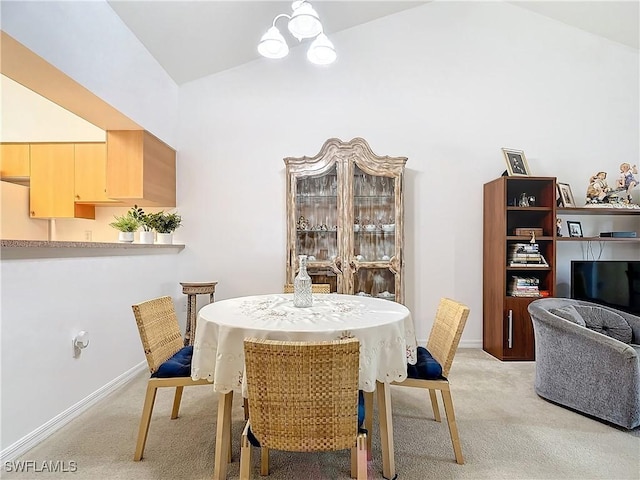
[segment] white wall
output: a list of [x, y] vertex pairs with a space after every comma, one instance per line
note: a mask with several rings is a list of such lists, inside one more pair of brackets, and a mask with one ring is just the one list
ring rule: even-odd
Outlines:
[[[192, 251], [185, 253], [198, 273], [216, 272], [222, 297], [277, 290], [284, 281], [285, 251], [285, 185], [283, 156], [315, 155], [327, 138], [365, 137], [378, 155], [408, 156], [406, 190], [406, 241], [407, 305], [413, 312], [419, 339], [426, 339], [439, 297], [450, 296], [466, 303], [472, 308], [461, 344], [480, 346], [482, 338], [482, 184], [500, 175], [505, 168], [501, 146], [524, 150], [533, 175], [552, 176], [572, 185], [577, 200], [583, 197], [590, 175], [605, 169], [614, 180], [622, 159], [639, 159], [638, 51], [505, 3], [434, 2], [331, 36], [338, 52], [338, 62], [326, 69], [306, 63], [304, 50], [293, 48], [289, 57], [278, 61], [260, 60], [181, 87], [178, 187], [182, 212], [201, 211], [208, 221], [185, 223], [184, 232]], [[560, 282], [566, 281], [569, 258], [581, 258], [580, 245], [559, 245]], [[623, 258], [640, 258], [637, 246], [616, 246]], [[587, 217], [582, 220], [586, 234], [594, 222], [612, 223], [611, 218]], [[616, 218], [616, 229], [640, 230], [640, 225]], [[609, 243], [602, 258], [613, 252]]]
[[[180, 254], [21, 260], [3, 260], [0, 266], [2, 282], [2, 439], [4, 448], [36, 429], [131, 368], [144, 361], [144, 355], [130, 305], [161, 295], [171, 295], [177, 301], [182, 296], [175, 273], [179, 270]], [[72, 339], [79, 330], [87, 330], [91, 337], [90, 344], [78, 359], [73, 358]]]
[[[1, 281], [1, 447], [4, 452], [21, 443], [47, 422], [74, 408], [93, 393], [145, 360], [131, 309], [131, 304], [162, 295], [171, 295], [177, 304], [180, 320], [184, 322], [184, 298], [178, 282], [201, 280], [182, 273], [182, 253], [152, 255], [24, 260], [2, 260], [0, 265]], [[2, 2], [2, 29], [19, 41], [168, 143], [176, 144], [175, 126], [178, 88], [105, 2]], [[100, 209], [101, 227], [95, 228], [96, 222], [84, 220], [56, 220], [57, 232], [64, 240], [70, 229], [94, 228], [94, 240], [116, 240], [116, 232], [106, 225], [118, 209]], [[71, 338], [80, 328], [90, 331], [92, 342], [79, 359], [72, 358]], [[21, 209], [26, 198], [13, 191], [9, 201], [20, 199]]]
[[0, 181], [0, 205], [1, 209], [0, 224], [0, 237], [4, 239], [27, 240], [46, 240], [48, 237], [48, 221], [43, 219], [31, 219], [29, 215], [29, 187], [24, 186], [3, 181]]
[[[133, 302], [170, 291], [177, 298], [178, 281], [219, 280], [216, 299], [279, 290], [284, 281], [285, 247], [284, 156], [314, 155], [328, 137], [365, 137], [377, 154], [407, 156], [406, 209], [407, 304], [413, 311], [419, 337], [425, 339], [439, 298], [448, 295], [470, 304], [471, 313], [462, 344], [480, 346], [482, 318], [482, 184], [500, 175], [505, 168], [500, 147], [524, 149], [534, 175], [553, 176], [574, 186], [574, 196], [581, 196], [592, 173], [605, 169], [613, 179], [622, 159], [639, 158], [638, 52], [508, 4], [435, 2], [331, 36], [339, 52], [339, 62], [326, 69], [308, 66], [303, 51], [293, 50], [290, 57], [276, 62], [261, 60], [181, 87], [177, 116], [172, 86], [161, 80], [156, 68], [103, 2], [38, 3], [18, 2], [2, 6], [3, 29], [178, 150], [178, 208], [185, 222], [179, 233], [188, 248], [177, 256], [56, 260], [32, 262], [2, 261], [2, 444], [3, 448], [143, 359], [129, 308]], [[68, 358], [69, 334], [88, 326], [97, 344], [79, 362]], [[578, 246], [564, 246], [561, 261], [567, 262]], [[25, 346], [16, 340], [26, 332], [29, 343]], [[623, 255], [639, 255], [635, 246]], [[47, 392], [47, 403], [34, 389]]]

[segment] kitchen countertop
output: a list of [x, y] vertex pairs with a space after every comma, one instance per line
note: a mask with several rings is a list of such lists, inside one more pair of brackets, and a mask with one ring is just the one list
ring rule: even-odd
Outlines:
[[0, 240], [1, 259], [12, 259], [49, 258], [74, 257], [108, 256], [163, 254], [178, 253], [184, 249], [186, 245], [178, 244], [150, 244], [71, 241], [20, 240]]

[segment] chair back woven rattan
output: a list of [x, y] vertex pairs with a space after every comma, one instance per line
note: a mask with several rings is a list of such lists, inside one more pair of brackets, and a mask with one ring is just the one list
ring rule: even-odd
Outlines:
[[249, 441], [249, 429], [260, 443], [261, 451], [261, 475], [269, 475], [269, 449], [298, 452], [329, 451], [351, 449], [351, 475], [355, 478], [367, 480], [367, 437], [365, 432], [358, 432], [359, 342], [356, 338], [324, 342], [299, 342], [246, 339], [244, 343], [246, 378], [248, 394], [249, 419], [245, 427], [241, 449], [240, 480], [250, 478], [251, 458], [251, 445]]
[[437, 310], [435, 318], [427, 343], [426, 348], [439, 363], [442, 367], [444, 377], [448, 376], [457, 348], [469, 314], [469, 308], [453, 300], [444, 297], [440, 302]]
[[356, 338], [329, 342], [312, 343], [260, 340], [245, 340], [245, 356], [251, 430], [263, 447], [288, 451], [328, 451], [352, 448], [355, 444], [358, 428], [358, 408], [359, 342]]
[[[330, 284], [312, 284], [312, 293], [321, 294], [326, 294], [330, 293]], [[294, 284], [284, 284], [284, 293], [294, 293]]]
[[183, 341], [173, 301], [168, 295], [137, 304], [132, 306], [149, 369], [152, 374], [156, 372], [158, 367], [183, 347]]

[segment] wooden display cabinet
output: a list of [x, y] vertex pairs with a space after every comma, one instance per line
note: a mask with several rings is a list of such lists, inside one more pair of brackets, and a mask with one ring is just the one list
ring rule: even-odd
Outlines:
[[326, 141], [319, 153], [313, 157], [285, 157], [287, 198], [287, 250], [286, 283], [293, 283], [298, 267], [298, 255], [308, 255], [308, 271], [314, 283], [330, 283], [332, 292], [373, 296], [404, 303], [404, 219], [403, 186], [406, 158], [375, 155], [365, 140], [358, 138], [346, 142], [333, 138]]
[[[509, 177], [505, 176], [484, 184], [483, 275], [483, 349], [500, 360], [535, 360], [533, 326], [527, 310], [528, 304], [540, 296], [533, 293], [519, 293], [515, 286], [516, 279], [533, 279], [529, 282], [537, 285], [538, 291], [550, 296], [555, 296], [556, 251], [555, 247], [556, 211], [556, 177]], [[536, 243], [547, 265], [511, 265], [512, 252], [520, 245]], [[535, 236], [533, 243], [530, 235], [519, 235], [515, 233], [518, 228], [537, 229], [543, 233]]]

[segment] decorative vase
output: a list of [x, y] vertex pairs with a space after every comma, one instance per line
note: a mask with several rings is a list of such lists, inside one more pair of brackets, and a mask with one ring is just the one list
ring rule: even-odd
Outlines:
[[158, 232], [156, 236], [156, 243], [159, 244], [172, 244], [173, 242], [173, 234], [171, 233], [160, 233]]
[[293, 298], [294, 306], [299, 307], [312, 307], [312, 282], [307, 270], [307, 255], [299, 255], [299, 271], [294, 280], [294, 296]]
[[118, 241], [124, 243], [132, 243], [134, 240], [134, 232], [119, 232]]
[[152, 231], [141, 231], [140, 234], [140, 243], [143, 244], [153, 244], [154, 242], [154, 232]]

